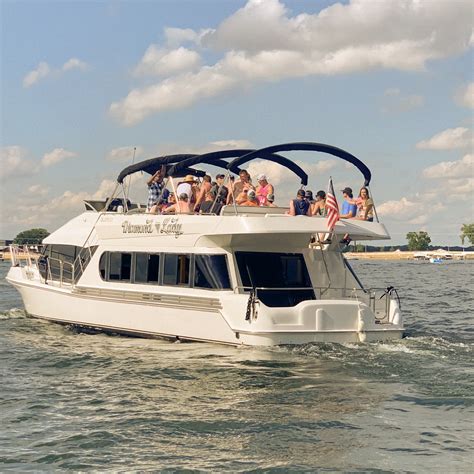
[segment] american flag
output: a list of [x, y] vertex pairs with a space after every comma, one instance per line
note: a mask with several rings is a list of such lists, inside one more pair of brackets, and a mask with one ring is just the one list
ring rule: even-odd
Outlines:
[[335, 196], [332, 180], [330, 177], [329, 181], [327, 194], [326, 195], [327, 221], [328, 230], [331, 231], [334, 229], [336, 223], [339, 219], [339, 210], [337, 200]]

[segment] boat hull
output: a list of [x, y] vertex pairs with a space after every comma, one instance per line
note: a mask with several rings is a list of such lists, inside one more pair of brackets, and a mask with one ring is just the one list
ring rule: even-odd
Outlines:
[[304, 325], [286, 330], [280, 325], [267, 326], [261, 321], [269, 318], [259, 317], [259, 322], [245, 321], [245, 312], [242, 307], [237, 311], [240, 324], [234, 324], [232, 317], [225, 317], [225, 308], [210, 301], [201, 304], [191, 303], [186, 308], [173, 300], [168, 304], [154, 304], [150, 302], [126, 301], [117, 301], [112, 298], [100, 297], [77, 293], [68, 288], [60, 288], [35, 282], [16, 279], [9, 276], [8, 280], [21, 293], [26, 312], [31, 316], [58, 323], [75, 326], [89, 330], [151, 338], [163, 338], [173, 340], [205, 341], [224, 344], [260, 346], [293, 345], [322, 342], [349, 343], [395, 340], [403, 337], [403, 327], [390, 324], [376, 324], [363, 330], [351, 329], [305, 329]]

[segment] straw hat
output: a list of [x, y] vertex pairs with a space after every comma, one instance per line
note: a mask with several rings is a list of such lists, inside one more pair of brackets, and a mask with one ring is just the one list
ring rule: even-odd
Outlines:
[[195, 182], [195, 177], [192, 175], [186, 175], [183, 181], [184, 182]]

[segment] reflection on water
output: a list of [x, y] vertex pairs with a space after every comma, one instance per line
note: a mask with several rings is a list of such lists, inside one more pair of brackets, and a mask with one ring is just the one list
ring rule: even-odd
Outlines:
[[399, 262], [356, 262], [358, 273], [376, 281], [386, 281], [400, 288], [410, 337], [391, 344], [322, 344], [264, 349], [233, 347], [81, 334], [61, 326], [26, 318], [17, 293], [0, 280], [0, 364], [2, 371], [0, 427], [0, 464], [3, 470], [44, 470], [63, 469], [84, 470], [153, 469], [250, 470], [254, 469], [295, 470], [357, 470], [372, 469], [406, 471], [447, 470], [467, 471], [471, 466], [473, 403], [472, 353], [474, 344], [472, 298], [463, 289], [456, 293], [454, 287], [472, 277], [474, 264], [437, 266], [435, 275], [431, 266]]

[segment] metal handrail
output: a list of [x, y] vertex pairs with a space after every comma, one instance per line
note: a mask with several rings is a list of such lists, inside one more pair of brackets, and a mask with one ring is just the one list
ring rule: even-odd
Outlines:
[[28, 245], [10, 244], [9, 247], [11, 258], [11, 266], [22, 266], [22, 260], [19, 256], [20, 252], [24, 254], [26, 261], [27, 266], [34, 267], [36, 264], [36, 260], [31, 254]]
[[[377, 287], [365, 289], [361, 288], [337, 287], [320, 287], [316, 286], [296, 287], [260, 287], [238, 286], [234, 287], [234, 293], [236, 293], [240, 290], [255, 291], [261, 290], [272, 291], [286, 291], [319, 290], [321, 296], [329, 290], [341, 291], [339, 298], [344, 299], [361, 301], [366, 304], [375, 314], [377, 307], [382, 310], [383, 317], [376, 317], [376, 319], [381, 320], [387, 319], [389, 315], [390, 305], [390, 300], [395, 299], [395, 297], [385, 288]], [[381, 295], [377, 295], [377, 293], [382, 293]]]
[[[75, 268], [74, 263], [66, 262], [63, 260], [47, 256], [47, 278], [44, 279], [44, 283], [48, 283], [48, 281], [55, 282], [59, 282], [59, 286], [62, 288], [66, 283], [69, 286], [73, 286], [74, 282]], [[58, 262], [59, 264], [59, 280], [51, 271], [51, 261]], [[69, 281], [65, 281], [64, 274], [65, 266], [70, 268], [70, 278], [68, 277]]]

